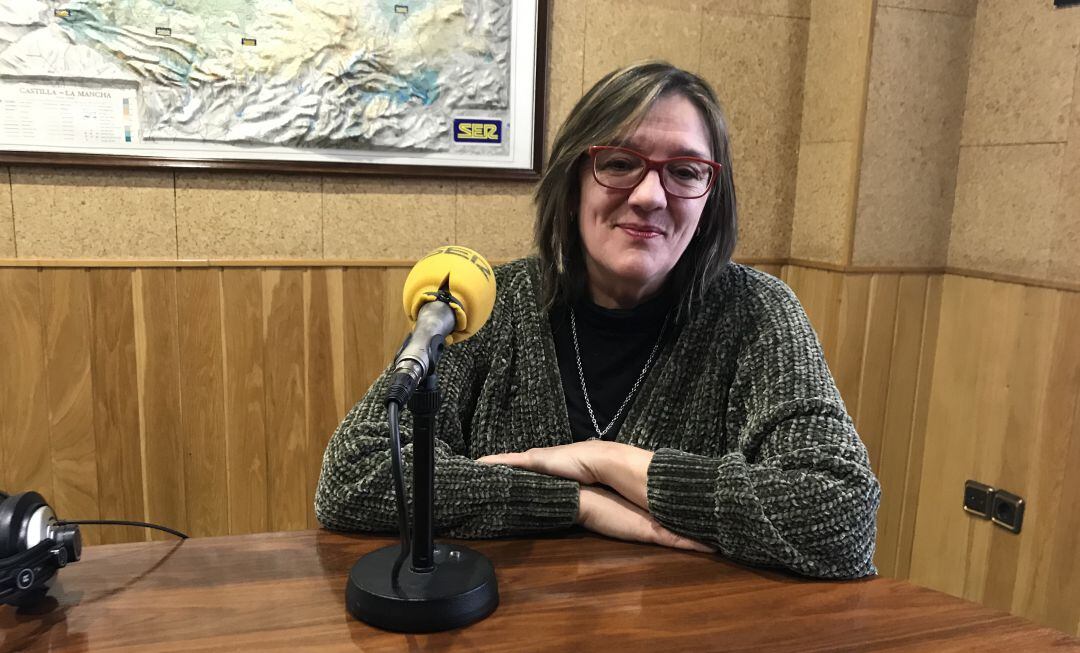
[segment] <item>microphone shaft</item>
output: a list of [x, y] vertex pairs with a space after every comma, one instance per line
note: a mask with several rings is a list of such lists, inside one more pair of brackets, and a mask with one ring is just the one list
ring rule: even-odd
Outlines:
[[419, 383], [433, 371], [445, 346], [445, 338], [455, 330], [456, 318], [450, 305], [442, 301], [430, 301], [418, 311], [415, 329], [408, 336], [396, 358], [387, 399], [404, 406]]
[[413, 506], [414, 514], [411, 551], [412, 557], [412, 570], [418, 573], [431, 572], [434, 568], [434, 516], [435, 420], [440, 402], [440, 395], [437, 385], [437, 375], [433, 373], [426, 377], [409, 401], [408, 406], [414, 417], [413, 447]]

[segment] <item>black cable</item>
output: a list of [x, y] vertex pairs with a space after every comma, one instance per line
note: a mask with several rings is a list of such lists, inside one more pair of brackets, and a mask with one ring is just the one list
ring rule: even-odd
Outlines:
[[395, 401], [388, 401], [387, 410], [391, 436], [390, 440], [392, 469], [398, 508], [399, 526], [401, 541], [401, 550], [392, 570], [392, 579], [396, 580], [401, 566], [410, 553], [410, 539], [408, 529], [407, 507], [405, 493], [401, 446], [400, 425], [399, 425], [401, 406]]
[[160, 530], [166, 532], [184, 539], [188, 539], [187, 535], [171, 528], [150, 523], [134, 521], [116, 520], [82, 520], [78, 521], [66, 520], [58, 520], [56, 524], [61, 525], [71, 524], [78, 525], [111, 525], [132, 526], [150, 528]]

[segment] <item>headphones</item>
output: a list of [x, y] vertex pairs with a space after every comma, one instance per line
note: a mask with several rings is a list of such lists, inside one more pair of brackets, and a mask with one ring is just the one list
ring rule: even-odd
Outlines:
[[32, 491], [10, 495], [0, 491], [0, 605], [9, 604], [21, 607], [30, 606], [44, 598], [58, 570], [81, 557], [82, 540], [78, 525], [59, 522], [52, 509], [39, 493]]

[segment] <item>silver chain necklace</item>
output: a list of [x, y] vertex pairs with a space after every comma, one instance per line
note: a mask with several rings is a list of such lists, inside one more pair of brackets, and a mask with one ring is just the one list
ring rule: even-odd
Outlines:
[[575, 314], [572, 307], [570, 313], [571, 329], [578, 373], [585, 402], [593, 427], [601, 440], [617, 421], [639, 388], [652, 364], [657, 353], [668, 322], [666, 318], [662, 326], [660, 333], [644, 366], [634, 383], [630, 391], [606, 427], [601, 431], [588, 395], [579, 347]]

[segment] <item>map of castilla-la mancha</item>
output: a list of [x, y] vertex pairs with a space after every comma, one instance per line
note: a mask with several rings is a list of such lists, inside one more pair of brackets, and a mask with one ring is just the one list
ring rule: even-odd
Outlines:
[[454, 120], [463, 115], [506, 119], [510, 101], [511, 0], [0, 0], [0, 121], [0, 140], [36, 139], [41, 142], [199, 142], [209, 144], [438, 152], [454, 147]]

